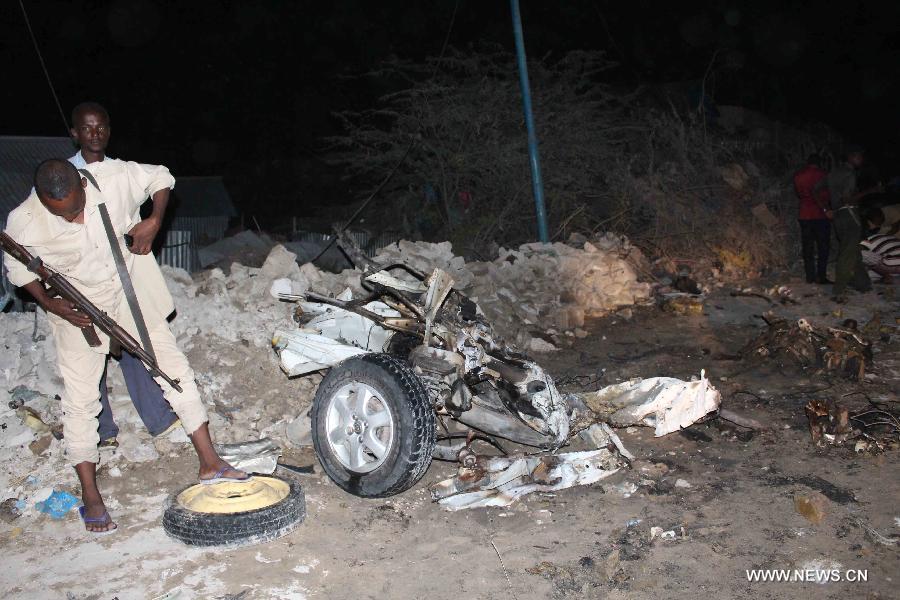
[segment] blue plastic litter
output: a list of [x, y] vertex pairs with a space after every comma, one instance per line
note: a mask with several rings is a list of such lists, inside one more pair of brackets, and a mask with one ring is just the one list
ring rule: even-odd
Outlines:
[[15, 508], [20, 514], [23, 513], [26, 508], [27, 504], [25, 499], [19, 499], [15, 502], [14, 506]]
[[38, 511], [49, 515], [54, 519], [61, 519], [75, 506], [79, 503], [79, 499], [65, 491], [54, 491], [44, 502], [36, 502], [35, 507]]
[[32, 486], [37, 486], [39, 482], [39, 478], [35, 475], [31, 474], [26, 478], [25, 483]]

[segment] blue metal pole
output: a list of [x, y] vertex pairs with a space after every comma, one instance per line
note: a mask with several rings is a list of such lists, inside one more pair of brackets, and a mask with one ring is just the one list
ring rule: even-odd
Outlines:
[[528, 145], [537, 220], [539, 240], [545, 243], [549, 242], [548, 228], [545, 208], [537, 138], [534, 125], [529, 81], [521, 20], [519, 6], [519, 0], [510, 0], [520, 80], [528, 138]]

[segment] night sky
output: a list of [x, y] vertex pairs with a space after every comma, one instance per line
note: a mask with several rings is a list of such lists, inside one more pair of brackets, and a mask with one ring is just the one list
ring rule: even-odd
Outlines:
[[[330, 111], [373, 104], [378, 90], [348, 85], [343, 75], [359, 73], [391, 55], [415, 59], [438, 54], [456, 12], [448, 43], [463, 50], [471, 44], [494, 43], [513, 51], [509, 4], [503, 0], [276, 2], [230, 1], [165, 2], [149, 0], [25, 2], [66, 117], [75, 103], [91, 98], [107, 106], [113, 118], [112, 156], [169, 165], [176, 175], [224, 174], [238, 205], [270, 219], [279, 211], [259, 207], [320, 206], [360, 199], [364, 190], [349, 189], [321, 160], [319, 137], [337, 132]], [[611, 83], [626, 86], [700, 80], [714, 56], [710, 89], [717, 103], [745, 105], [787, 122], [825, 121], [850, 140], [864, 144], [889, 175], [900, 172], [897, 149], [900, 116], [897, 112], [900, 3], [851, 2], [809, 3], [707, 1], [678, 3], [589, 1], [550, 2], [521, 0], [527, 51], [532, 58], [575, 49], [603, 49], [621, 65], [609, 73]], [[18, 1], [5, 1], [0, 32], [5, 79], [0, 135], [62, 135], [66, 133], [29, 37]]]

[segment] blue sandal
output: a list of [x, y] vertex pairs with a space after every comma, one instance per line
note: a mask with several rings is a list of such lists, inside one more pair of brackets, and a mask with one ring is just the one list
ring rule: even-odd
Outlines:
[[230, 466], [226, 466], [217, 471], [211, 478], [205, 479], [200, 479], [200, 483], [206, 485], [212, 485], [227, 482], [234, 482], [238, 483], [242, 482], [246, 482], [252, 479], [251, 475], [245, 473], [245, 477], [238, 478], [234, 477], [225, 477], [224, 474], [226, 471], [233, 470], [238, 471]]
[[112, 520], [107, 510], [101, 517], [85, 517], [86, 508], [84, 505], [77, 507], [82, 520], [85, 525], [94, 524], [113, 524], [116, 526], [111, 529], [100, 531], [94, 531], [86, 528], [87, 532], [94, 536], [103, 536], [112, 534], [116, 532], [118, 527]]

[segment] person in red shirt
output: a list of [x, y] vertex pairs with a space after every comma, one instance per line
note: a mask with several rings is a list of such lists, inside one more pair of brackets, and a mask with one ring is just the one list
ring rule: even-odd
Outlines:
[[807, 283], [828, 284], [826, 272], [830, 249], [831, 225], [832, 214], [830, 202], [830, 194], [827, 184], [827, 173], [822, 167], [823, 161], [819, 155], [813, 154], [807, 160], [807, 164], [794, 175], [794, 186], [799, 202], [799, 219], [803, 260]]

